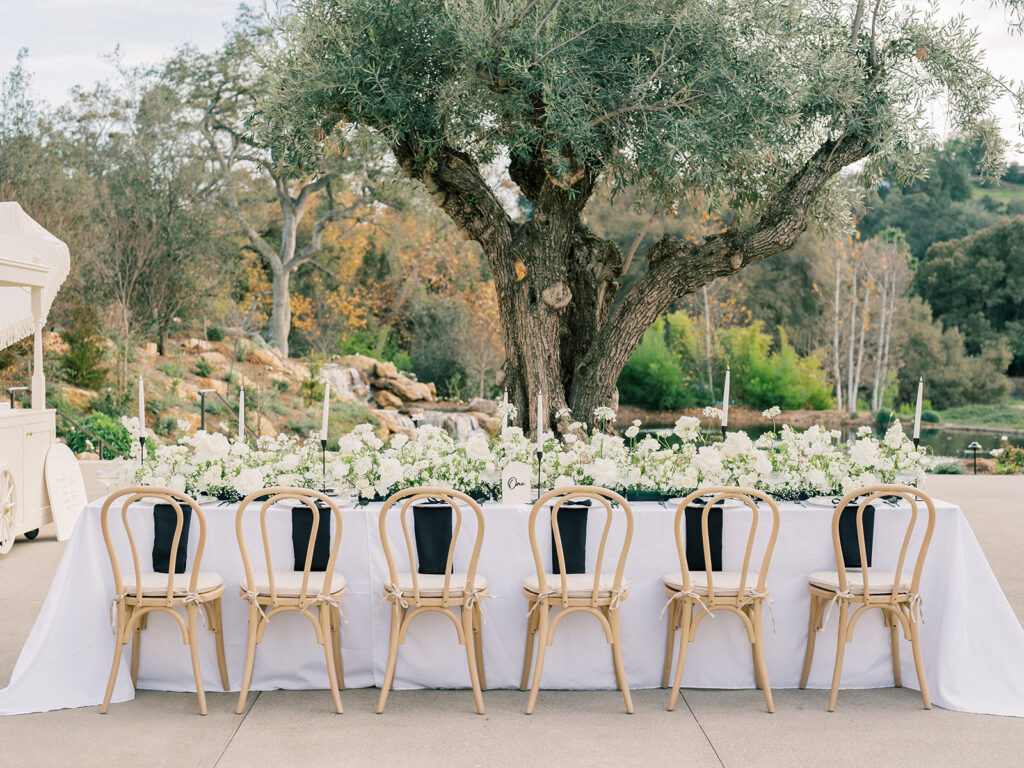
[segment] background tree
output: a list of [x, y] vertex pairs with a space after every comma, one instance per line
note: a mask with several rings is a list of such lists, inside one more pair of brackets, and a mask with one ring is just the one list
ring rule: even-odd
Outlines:
[[[190, 118], [203, 139], [210, 159], [219, 174], [226, 209], [242, 229], [251, 248], [266, 262], [271, 274], [272, 307], [269, 319], [269, 339], [287, 357], [292, 320], [291, 279], [296, 270], [319, 256], [324, 234], [330, 223], [346, 219], [360, 221], [370, 216], [373, 206], [368, 155], [373, 152], [355, 136], [337, 132], [330, 140], [320, 131], [315, 142], [316, 154], [300, 167], [281, 164], [270, 148], [282, 138], [274, 133], [253, 131], [247, 121], [259, 100], [269, 94], [267, 60], [273, 53], [276, 38], [244, 6], [223, 48], [210, 55], [186, 47], [164, 67], [164, 77], [180, 91], [183, 102], [190, 106]], [[266, 186], [271, 187], [276, 211], [253, 209], [245, 198], [249, 194], [261, 195]]]
[[[841, 170], [863, 159], [867, 178], [888, 164], [914, 171], [913, 149], [928, 136], [922, 107], [944, 95], [954, 128], [972, 132], [1002, 85], [983, 68], [976, 40], [963, 19], [943, 23], [925, 12], [868, 2], [781, 4], [734, 0], [682, 5], [670, 0], [597, 0], [585, 4], [535, 0], [410, 0], [396, 4], [370, 0], [299, 0], [285, 26], [286, 40], [271, 98], [262, 106], [261, 119], [291, 169], [306, 168], [316, 154], [316, 138], [351, 123], [376, 130], [408, 177], [420, 182], [466, 237], [481, 245], [493, 274], [504, 333], [506, 384], [525, 424], [540, 393], [550, 414], [567, 405], [583, 420], [599, 405], [615, 405], [617, 376], [651, 323], [679, 297], [791, 247], [810, 222], [849, 211], [834, 195]], [[653, 212], [695, 190], [713, 205], [742, 213], [734, 224], [697, 244], [666, 234], [645, 250], [646, 273], [619, 297], [617, 282], [628, 264], [617, 243], [598, 237], [585, 220], [586, 205], [602, 181], [614, 189], [632, 185], [642, 205]], [[509, 159], [508, 174], [532, 208], [532, 217], [514, 218], [503, 206], [481, 168], [501, 155]]]

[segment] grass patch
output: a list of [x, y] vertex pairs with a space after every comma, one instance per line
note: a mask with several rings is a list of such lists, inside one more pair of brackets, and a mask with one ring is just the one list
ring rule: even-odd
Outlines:
[[1024, 185], [1013, 184], [1008, 182], [1000, 181], [998, 186], [990, 187], [983, 187], [975, 183], [971, 183], [972, 191], [972, 199], [978, 199], [987, 195], [995, 200], [1006, 203], [1016, 200], [1024, 200]]
[[941, 421], [945, 423], [969, 426], [1001, 427], [1011, 429], [1024, 429], [1024, 406], [1011, 404], [1004, 404], [986, 405], [978, 404], [958, 407], [939, 412]]

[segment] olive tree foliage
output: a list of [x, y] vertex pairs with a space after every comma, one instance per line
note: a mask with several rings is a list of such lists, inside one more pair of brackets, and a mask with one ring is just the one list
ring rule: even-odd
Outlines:
[[[164, 80], [177, 89], [220, 180], [220, 189], [228, 211], [245, 235], [249, 247], [263, 259], [270, 272], [273, 298], [269, 327], [270, 343], [287, 356], [292, 320], [290, 279], [301, 265], [314, 263], [321, 251], [323, 237], [331, 221], [367, 222], [374, 209], [372, 153], [378, 151], [360, 141], [353, 131], [344, 136], [337, 130], [331, 137], [321, 134], [307, 146], [306, 160], [301, 166], [282, 163], [271, 149], [278, 140], [273, 126], [263, 126], [269, 130], [255, 130], [248, 121], [258, 101], [269, 95], [268, 63], [275, 55], [278, 41], [270, 28], [245, 6], [220, 49], [208, 54], [186, 46], [164, 66]], [[268, 187], [277, 213], [268, 215], [262, 203]]]
[[[792, 246], [810, 222], [849, 220], [849, 182], [840, 172], [855, 164], [862, 180], [874, 179], [884, 168], [911, 177], [916, 171], [915, 150], [931, 135], [924, 108], [943, 98], [954, 129], [983, 137], [990, 149], [989, 167], [998, 167], [1003, 142], [984, 115], [999, 93], [1011, 87], [985, 70], [974, 33], [963, 18], [941, 21], [930, 10], [884, 0], [779, 2], [756, 0], [589, 0], [297, 0], [282, 24], [283, 44], [275, 65], [272, 95], [261, 104], [257, 122], [273, 128], [278, 159], [301, 169], [315, 156], [316, 137], [355, 125], [371, 128], [385, 141], [405, 176], [422, 184], [467, 239], [480, 243], [494, 276], [507, 356], [503, 379], [525, 425], [532, 424], [536, 395], [544, 395], [547, 422], [563, 406], [588, 422], [596, 406], [615, 405], [617, 376], [649, 326], [678, 298]], [[696, 242], [667, 233], [639, 254], [648, 269], [619, 296], [618, 281], [635, 255], [594, 234], [587, 221], [587, 203], [599, 184], [632, 191], [642, 208], [655, 215], [692, 196], [734, 214], [731, 225]], [[532, 206], [532, 217], [515, 217], [504, 209], [483, 169], [495, 160], [507, 162], [508, 175]]]

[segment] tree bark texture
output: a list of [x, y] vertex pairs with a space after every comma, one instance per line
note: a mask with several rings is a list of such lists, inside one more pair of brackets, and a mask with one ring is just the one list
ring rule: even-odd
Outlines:
[[552, 427], [556, 411], [569, 406], [576, 420], [592, 423], [596, 406], [617, 407], [617, 377], [645, 332], [672, 302], [712, 282], [791, 247], [808, 224], [808, 209], [826, 183], [844, 167], [869, 154], [869, 141], [849, 135], [825, 142], [778, 192], [769, 197], [759, 219], [748, 226], [731, 228], [697, 243], [665, 234], [646, 251], [647, 271], [624, 296], [616, 297], [626, 260], [615, 243], [595, 236], [581, 217], [601, 170], [571, 158], [572, 174], [553, 177], [541, 149], [528, 158], [513, 158], [508, 172], [535, 210], [532, 220], [515, 221], [507, 214], [469, 155], [448, 147], [428, 153], [408, 137], [392, 148], [405, 175], [422, 182], [434, 201], [452, 219], [463, 237], [480, 243], [493, 273], [507, 356], [501, 379], [518, 411], [518, 425], [530, 430], [536, 429], [536, 396], [543, 396], [545, 429]]

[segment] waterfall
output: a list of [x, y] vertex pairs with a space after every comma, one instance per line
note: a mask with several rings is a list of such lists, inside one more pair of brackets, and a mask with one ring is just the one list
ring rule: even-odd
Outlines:
[[323, 379], [330, 383], [331, 389], [343, 401], [345, 394], [350, 394], [359, 402], [364, 402], [368, 400], [370, 395], [370, 390], [368, 382], [356, 368], [340, 367], [328, 367], [323, 370]]
[[433, 410], [424, 410], [419, 425], [430, 425], [439, 427], [445, 430], [458, 440], [465, 440], [473, 434], [483, 431], [474, 416], [468, 413], [449, 412]]

